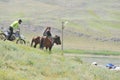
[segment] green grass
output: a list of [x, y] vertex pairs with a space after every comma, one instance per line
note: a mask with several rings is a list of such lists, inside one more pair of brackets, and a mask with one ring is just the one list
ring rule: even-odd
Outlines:
[[25, 45], [18, 45], [13, 42], [5, 41], [6, 42], [0, 41], [0, 80], [39, 80], [37, 79], [44, 80], [81, 80], [107, 80], [119, 80], [119, 76], [118, 76], [120, 73], [118, 72], [108, 70], [108, 69], [96, 67], [84, 62], [78, 57], [70, 58], [71, 57], [66, 57], [61, 55], [60, 52], [55, 52], [57, 51], [53, 50], [52, 54], [49, 54], [48, 52], [37, 49], [35, 49]]
[[100, 50], [102, 51], [96, 50], [81, 50], [75, 49], [77, 50], [73, 49], [74, 50], [71, 49], [69, 50], [64, 50], [64, 53], [79, 54], [88, 54], [101, 55], [120, 55], [120, 52], [114, 51], [104, 51]]

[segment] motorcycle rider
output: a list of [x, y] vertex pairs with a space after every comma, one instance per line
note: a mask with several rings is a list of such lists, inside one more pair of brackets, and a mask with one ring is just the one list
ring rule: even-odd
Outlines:
[[22, 22], [22, 20], [20, 18], [18, 21], [14, 21], [10, 26], [9, 29], [10, 33], [8, 37], [8, 39], [9, 41], [12, 35], [14, 30], [16, 29], [20, 30], [19, 24], [23, 23]]

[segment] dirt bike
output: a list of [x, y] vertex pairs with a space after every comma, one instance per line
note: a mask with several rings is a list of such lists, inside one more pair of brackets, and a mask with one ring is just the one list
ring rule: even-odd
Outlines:
[[19, 44], [26, 44], [26, 42], [23, 35], [20, 35], [20, 31], [17, 31], [14, 33], [12, 35], [9, 40], [8, 38], [10, 34], [10, 31], [1, 31], [0, 36], [0, 40], [6, 41], [7, 40], [12, 41], [16, 40], [16, 43]]

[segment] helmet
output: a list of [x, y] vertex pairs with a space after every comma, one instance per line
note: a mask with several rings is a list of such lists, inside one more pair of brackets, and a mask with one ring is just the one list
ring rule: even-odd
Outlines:
[[20, 19], [17, 21], [22, 22], [22, 20]]

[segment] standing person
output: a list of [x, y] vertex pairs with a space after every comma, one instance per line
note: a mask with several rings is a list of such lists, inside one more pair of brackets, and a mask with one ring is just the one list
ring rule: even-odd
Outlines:
[[10, 26], [9, 29], [10, 33], [8, 39], [9, 41], [12, 35], [14, 30], [16, 29], [20, 30], [19, 24], [23, 23], [22, 22], [22, 20], [20, 18], [18, 21], [14, 21]]

